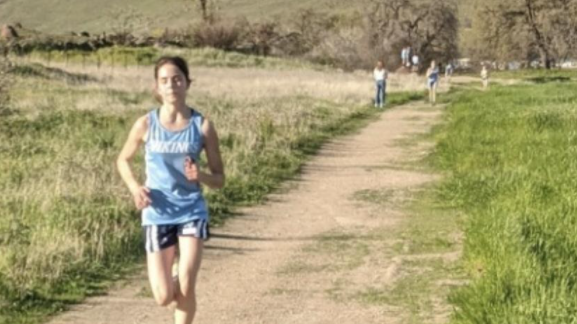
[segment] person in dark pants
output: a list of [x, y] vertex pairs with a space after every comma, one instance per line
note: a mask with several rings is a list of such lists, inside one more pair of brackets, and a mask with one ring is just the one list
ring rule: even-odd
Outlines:
[[386, 83], [388, 76], [388, 71], [383, 67], [383, 62], [379, 60], [376, 65], [375, 70], [374, 68], [373, 74], [375, 82], [376, 93], [375, 97], [374, 106], [379, 108], [383, 108], [386, 100]]

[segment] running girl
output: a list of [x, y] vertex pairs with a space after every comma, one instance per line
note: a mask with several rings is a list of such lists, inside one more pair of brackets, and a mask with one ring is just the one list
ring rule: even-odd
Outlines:
[[[158, 60], [154, 69], [155, 85], [155, 95], [161, 103], [160, 108], [151, 111], [136, 121], [117, 160], [117, 166], [121, 176], [132, 194], [136, 207], [141, 210], [149, 279], [155, 300], [161, 306], [175, 305], [174, 317], [176, 324], [192, 324], [196, 309], [195, 286], [203, 250], [203, 241], [209, 238], [208, 223], [208, 209], [201, 190], [201, 184], [213, 188], [221, 188], [225, 180], [219, 146], [218, 136], [213, 124], [195, 109], [187, 106], [185, 99], [191, 83], [187, 64], [181, 57], [163, 57]], [[130, 162], [142, 145], [145, 149], [146, 173], [146, 183], [143, 185], [138, 182], [132, 171]], [[202, 151], [205, 152], [210, 173], [206, 173], [199, 169], [198, 161]], [[178, 273], [177, 279], [173, 279], [172, 268], [175, 258], [177, 245], [179, 250]]]

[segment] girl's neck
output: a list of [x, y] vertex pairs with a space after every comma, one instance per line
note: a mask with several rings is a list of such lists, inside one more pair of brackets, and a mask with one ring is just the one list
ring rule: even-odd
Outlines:
[[175, 103], [164, 103], [161, 107], [161, 112], [166, 116], [173, 120], [179, 115], [184, 116], [188, 116], [190, 110], [184, 102], [177, 102]]

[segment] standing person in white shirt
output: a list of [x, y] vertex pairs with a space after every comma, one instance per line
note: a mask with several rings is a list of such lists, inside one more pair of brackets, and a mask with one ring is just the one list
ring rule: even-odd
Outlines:
[[481, 73], [480, 73], [482, 81], [483, 89], [486, 90], [487, 90], [489, 83], [489, 73], [485, 64], [483, 64], [482, 67]]
[[385, 69], [381, 60], [380, 59], [377, 63], [373, 73], [376, 88], [375, 103], [374, 102], [375, 107], [382, 108], [385, 102], [386, 98], [386, 81], [388, 77], [388, 73], [386, 69]]
[[419, 56], [416, 54], [415, 53], [412, 57], [413, 72], [418, 72], [419, 66]]
[[451, 81], [451, 78], [454, 72], [454, 68], [452, 63], [450, 62], [446, 65], [445, 72], [445, 77], [448, 83], [452, 82]]
[[410, 47], [407, 46], [403, 48], [402, 53], [402, 66], [405, 67], [409, 67], [410, 65], [410, 54], [411, 50]]

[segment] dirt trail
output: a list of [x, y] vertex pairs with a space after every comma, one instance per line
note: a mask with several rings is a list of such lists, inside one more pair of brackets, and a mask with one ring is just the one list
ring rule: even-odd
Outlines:
[[[414, 141], [402, 141], [429, 130], [439, 119], [442, 107], [433, 107], [423, 103], [414, 103], [389, 110], [359, 132], [330, 142], [308, 163], [299, 178], [286, 184], [285, 189], [271, 196], [266, 204], [241, 210], [241, 216], [228, 221], [225, 227], [214, 230], [214, 236], [207, 244], [198, 285], [198, 310], [195, 323], [403, 323], [413, 316], [401, 307], [383, 303], [365, 302], [371, 289], [391, 287], [407, 273], [403, 271], [403, 256], [395, 252], [395, 246], [402, 245], [393, 233], [406, 216], [399, 205], [410, 196], [412, 190], [436, 179], [435, 175], [405, 167], [429, 152], [430, 146]], [[142, 272], [127, 284], [112, 291], [106, 296], [91, 298], [52, 320], [51, 324], [119, 323], [126, 324], [171, 323], [171, 315], [168, 310], [155, 306], [147, 290], [146, 274]], [[434, 316], [424, 322], [441, 323], [446, 320], [447, 303], [441, 298], [435, 304]], [[459, 258], [457, 252], [410, 257], [449, 259]]]

